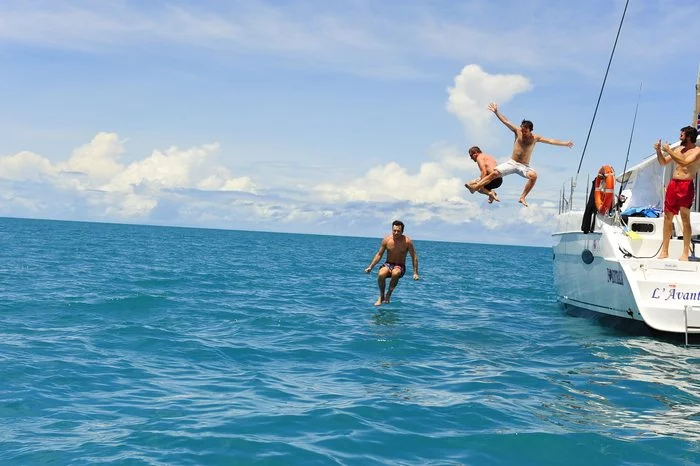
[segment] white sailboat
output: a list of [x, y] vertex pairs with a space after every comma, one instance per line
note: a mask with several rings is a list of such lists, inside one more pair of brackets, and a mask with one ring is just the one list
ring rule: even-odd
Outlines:
[[[668, 259], [657, 259], [662, 240], [663, 217], [631, 216], [621, 215], [631, 208], [636, 208], [643, 213], [662, 209], [666, 184], [671, 177], [672, 165], [660, 166], [654, 154], [616, 178], [613, 189], [607, 186], [609, 192], [617, 192], [622, 182], [622, 199], [615, 198], [610, 213], [588, 212], [571, 209], [573, 188], [567, 200], [562, 196], [556, 229], [553, 234], [554, 280], [558, 301], [568, 308], [580, 309], [640, 322], [657, 331], [685, 334], [687, 344], [689, 334], [700, 334], [700, 189], [698, 175], [695, 180], [696, 196], [691, 212], [692, 236], [694, 250], [688, 262], [677, 260], [682, 253], [681, 224], [677, 215], [674, 220], [674, 232], [670, 243]], [[700, 127], [700, 72], [696, 88], [696, 100], [692, 124]]]

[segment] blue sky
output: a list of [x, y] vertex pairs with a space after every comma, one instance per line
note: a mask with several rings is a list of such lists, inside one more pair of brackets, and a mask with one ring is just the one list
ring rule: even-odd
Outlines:
[[[560, 188], [568, 177], [575, 175], [625, 1], [557, 1], [292, 1], [6, 1], [0, 3], [0, 99], [0, 215], [5, 216], [379, 237], [389, 232], [392, 219], [401, 218], [414, 239], [548, 246]], [[676, 140], [679, 128], [691, 122], [698, 65], [697, 41], [692, 31], [700, 15], [700, 4], [680, 1], [631, 0], [579, 178], [579, 187], [605, 163], [623, 170], [640, 83], [642, 90], [630, 159], [632, 165], [651, 153], [655, 139]], [[525, 180], [515, 175], [507, 177], [499, 191], [502, 202], [488, 206], [485, 196], [470, 194], [462, 185], [479, 174], [465, 153], [474, 144], [501, 161], [509, 159], [513, 136], [485, 107], [496, 100], [503, 114], [517, 124], [523, 117], [534, 121], [536, 134], [575, 142], [574, 149], [539, 144], [531, 160], [540, 177], [525, 208], [516, 203]]]

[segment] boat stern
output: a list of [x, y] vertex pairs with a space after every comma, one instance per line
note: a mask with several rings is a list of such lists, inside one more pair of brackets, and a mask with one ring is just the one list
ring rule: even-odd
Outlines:
[[630, 283], [636, 284], [633, 288], [639, 313], [650, 327], [660, 331], [680, 333], [700, 333], [700, 314], [700, 263], [665, 259], [649, 259], [642, 261], [633, 260], [624, 265], [631, 277]]

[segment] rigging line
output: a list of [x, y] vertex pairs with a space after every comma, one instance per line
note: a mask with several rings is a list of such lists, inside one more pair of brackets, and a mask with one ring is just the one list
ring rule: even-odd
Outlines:
[[[641, 97], [642, 83], [640, 82], [638, 97], [634, 115], [632, 127], [624, 166], [622, 173], [623, 178], [626, 171], [628, 162], [631, 145], [633, 138], [636, 121], [638, 111], [639, 103]], [[624, 177], [620, 183], [618, 195], [618, 200], [621, 195], [624, 181]]]
[[589, 128], [588, 133], [581, 156], [576, 176], [577, 181], [585, 153], [588, 144], [592, 129], [598, 109], [609, 71], [622, 27], [629, 2], [629, 0], [627, 0], [623, 12], [619, 25], [617, 33], [604, 77], [600, 92]]

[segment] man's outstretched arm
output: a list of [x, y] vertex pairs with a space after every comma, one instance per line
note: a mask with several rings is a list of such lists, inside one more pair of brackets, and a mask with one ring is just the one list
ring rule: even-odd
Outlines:
[[497, 104], [492, 102], [488, 105], [488, 109], [493, 112], [502, 123], [515, 133], [517, 133], [517, 127], [511, 122], [503, 115], [499, 112]]
[[565, 146], [570, 148], [574, 145], [572, 141], [571, 140], [567, 141], [560, 140], [552, 138], [547, 138], [539, 136], [537, 140], [540, 142], [558, 146]]

